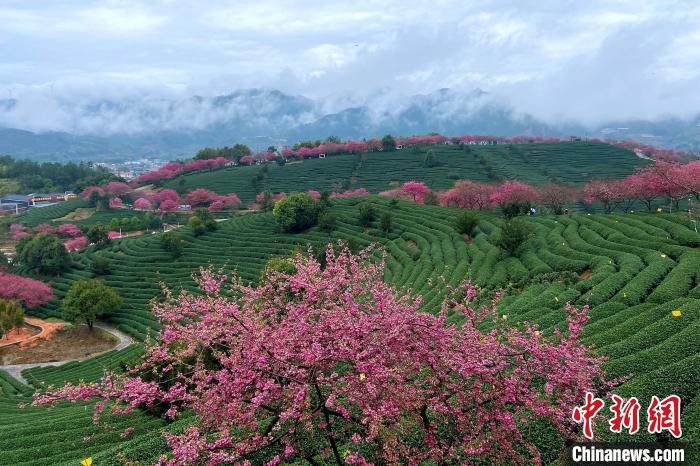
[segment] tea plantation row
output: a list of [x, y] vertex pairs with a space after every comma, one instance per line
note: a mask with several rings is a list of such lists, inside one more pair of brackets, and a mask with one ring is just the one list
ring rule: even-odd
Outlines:
[[[534, 184], [542, 184], [552, 181], [581, 184], [592, 178], [622, 178], [630, 174], [634, 169], [647, 163], [628, 150], [602, 143], [590, 142], [561, 142], [540, 144], [469, 146], [464, 149], [454, 145], [421, 146], [390, 152], [329, 156], [323, 159], [310, 159], [281, 166], [275, 165], [230, 167], [207, 172], [192, 173], [167, 181], [165, 186], [185, 192], [201, 187], [220, 193], [236, 192], [244, 202], [252, 201], [256, 194], [265, 190], [290, 192], [310, 189], [329, 190], [364, 188], [374, 193], [390, 189], [398, 182], [415, 180], [426, 182], [434, 191], [448, 188], [458, 179], [469, 179], [481, 182], [515, 179]], [[434, 152], [435, 166], [425, 166], [425, 157], [428, 150]]]
[[[683, 399], [684, 438], [698, 442], [700, 411], [700, 253], [700, 237], [682, 216], [659, 214], [586, 215], [526, 217], [535, 234], [525, 243], [518, 257], [505, 258], [495, 245], [502, 219], [484, 213], [474, 239], [468, 242], [454, 230], [455, 210], [372, 197], [336, 200], [331, 210], [339, 218], [336, 230], [329, 234], [315, 228], [297, 235], [279, 233], [270, 213], [245, 214], [219, 224], [218, 230], [194, 239], [187, 227], [178, 231], [187, 241], [183, 256], [174, 260], [161, 248], [159, 234], [119, 240], [100, 253], [109, 260], [112, 273], [103, 279], [125, 297], [123, 309], [109, 318], [123, 330], [139, 338], [158, 326], [149, 310], [149, 301], [160, 293], [160, 281], [174, 288], [194, 289], [190, 275], [204, 264], [236, 271], [243, 279], [255, 281], [269, 257], [287, 256], [308, 243], [318, 247], [341, 238], [358, 248], [378, 242], [386, 252], [386, 280], [423, 296], [425, 311], [437, 311], [445, 292], [439, 277], [454, 285], [468, 277], [488, 289], [504, 288], [505, 295], [498, 309], [510, 322], [528, 321], [539, 323], [546, 334], [565, 325], [564, 302], [592, 305], [591, 316], [583, 338], [596, 352], [609, 358], [605, 365], [610, 376], [628, 378], [614, 391], [648, 400], [651, 395], [679, 394]], [[118, 459], [153, 459], [164, 447], [159, 431], [166, 426], [160, 419], [145, 415], [134, 415], [139, 427], [134, 437], [122, 441], [117, 432], [105, 432], [92, 428], [89, 414], [80, 406], [63, 406], [52, 411], [17, 408], [18, 401], [26, 400], [26, 389], [0, 374], [0, 464], [61, 464], [92, 454], [102, 465]], [[138, 355], [138, 346], [81, 363], [24, 371], [23, 376], [36, 386], [98, 378], [103, 369], [114, 369]], [[364, 228], [359, 225], [357, 203], [371, 201], [378, 212], [391, 212], [393, 231], [386, 236], [374, 227]], [[58, 295], [64, 294], [74, 280], [90, 277], [89, 266], [94, 251], [74, 255], [79, 265], [53, 283]], [[43, 316], [60, 315], [57, 304], [41, 310]], [[649, 434], [637, 434], [635, 440], [650, 440]], [[116, 419], [119, 428], [128, 424], [126, 420]], [[460, 315], [450, 315], [451, 321], [460, 322]], [[673, 310], [681, 310], [681, 317], [672, 317]], [[82, 437], [95, 434], [86, 444]]]

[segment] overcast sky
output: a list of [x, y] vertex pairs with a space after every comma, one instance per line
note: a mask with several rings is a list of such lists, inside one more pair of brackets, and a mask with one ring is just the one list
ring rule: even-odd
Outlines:
[[478, 87], [521, 110], [547, 120], [574, 119], [589, 123], [614, 118], [657, 118], [670, 115], [685, 117], [700, 113], [700, 1], [614, 1], [518, 0], [506, 1], [431, 0], [339, 1], [199, 1], [155, 0], [144, 1], [0, 0], [0, 97], [30, 98], [35, 95], [73, 99], [77, 102], [140, 95], [158, 96], [211, 95], [251, 87], [275, 88], [290, 93], [340, 102], [386, 93], [399, 97], [448, 87], [466, 92]]

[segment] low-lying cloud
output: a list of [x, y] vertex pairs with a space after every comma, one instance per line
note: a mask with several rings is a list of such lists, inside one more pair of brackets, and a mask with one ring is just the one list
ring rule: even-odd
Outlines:
[[[388, 0], [330, 1], [188, 2], [173, 0], [89, 0], [49, 2], [7, 1], [0, 9], [0, 54], [0, 125], [40, 132], [53, 131], [98, 135], [163, 130], [201, 129], [239, 118], [276, 125], [296, 125], [348, 107], [366, 105], [372, 118], [384, 119], [400, 112], [413, 96], [448, 87], [454, 91], [452, 104], [441, 103], [435, 110], [445, 117], [475, 110], [487, 97], [475, 98], [474, 89], [486, 89], [489, 99], [554, 124], [568, 120], [592, 126], [608, 120], [655, 119], [670, 116], [689, 118], [700, 113], [700, 5], [693, 1], [602, 1], [581, 2], [539, 1]], [[299, 110], [292, 113], [278, 94], [269, 92], [221, 101], [215, 96], [253, 89], [278, 89], [289, 95], [309, 97], [313, 102], [299, 99]]]

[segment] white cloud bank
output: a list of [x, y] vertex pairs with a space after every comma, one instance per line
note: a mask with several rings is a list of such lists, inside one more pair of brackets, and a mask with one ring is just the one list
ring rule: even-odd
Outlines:
[[[98, 1], [76, 0], [8, 0], [0, 6], [0, 99], [15, 99], [20, 103], [11, 108], [0, 105], [0, 124], [41, 131], [60, 130], [94, 133], [130, 130], [138, 115], [108, 111], [95, 118], [84, 110], [102, 100], [150, 103], [137, 112], [157, 112], [164, 99], [186, 100], [191, 95], [212, 96], [243, 88], [273, 88], [322, 100], [328, 109], [372, 99], [391, 108], [399, 98], [446, 87], [467, 92], [479, 87], [519, 110], [551, 122], [571, 120], [592, 124], [611, 119], [687, 117], [700, 114], [700, 6], [696, 1], [655, 0], [564, 2], [558, 0], [528, 1], [401, 0], [313, 1], [238, 1], [118, 0]], [[192, 120], [194, 127], [209, 120], [198, 113], [180, 115], [183, 121]]]

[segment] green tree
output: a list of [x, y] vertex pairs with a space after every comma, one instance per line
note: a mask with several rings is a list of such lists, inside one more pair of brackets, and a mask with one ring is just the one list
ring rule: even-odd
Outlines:
[[108, 260], [99, 254], [95, 254], [91, 263], [91, 270], [94, 276], [99, 276], [110, 275], [111, 271]]
[[195, 215], [200, 218], [203, 224], [206, 231], [214, 231], [218, 228], [218, 224], [216, 220], [212, 214], [208, 209], [204, 208], [199, 208], [195, 210]]
[[238, 143], [234, 145], [231, 152], [234, 158], [237, 160], [244, 156], [253, 154], [251, 150], [247, 145]]
[[181, 256], [184, 250], [184, 241], [172, 232], [165, 232], [161, 237], [161, 243], [164, 249], [170, 253], [173, 258], [177, 258]]
[[505, 220], [502, 226], [499, 238], [497, 240], [497, 245], [511, 256], [516, 255], [521, 245], [530, 237], [531, 233], [530, 226], [520, 219], [516, 218]]
[[109, 229], [112, 230], [118, 230], [120, 227], [120, 222], [118, 218], [113, 217], [110, 222], [109, 225]]
[[358, 208], [359, 210], [359, 222], [362, 227], [368, 227], [375, 218], [375, 212], [374, 208], [371, 204], [367, 203], [361, 203]]
[[476, 212], [472, 211], [466, 211], [459, 214], [456, 219], [455, 223], [455, 227], [460, 234], [464, 234], [471, 238], [473, 236], [475, 228], [478, 226], [479, 220], [479, 216]]
[[17, 332], [24, 324], [24, 310], [20, 304], [12, 301], [7, 301], [0, 298], [0, 338], [9, 333], [13, 329], [17, 329]]
[[200, 217], [196, 215], [192, 215], [188, 220], [188, 224], [191, 228], [194, 236], [196, 237], [200, 236], [205, 233], [206, 229], [204, 224]]
[[391, 232], [392, 228], [392, 217], [390, 213], [388, 212], [384, 212], [381, 217], [380, 220], [380, 229], [383, 233], [387, 234]]
[[285, 232], [298, 232], [314, 226], [317, 222], [320, 211], [320, 204], [307, 193], [299, 192], [277, 202], [273, 209], [273, 216], [281, 228]]
[[96, 247], [100, 248], [105, 245], [109, 241], [108, 234], [108, 230], [104, 226], [100, 225], [92, 225], [85, 230], [85, 235], [88, 239], [90, 243], [95, 243]]
[[130, 220], [130, 224], [129, 226], [131, 230], [137, 230], [141, 228], [142, 227], [142, 223], [141, 219], [137, 216], [133, 216]]
[[101, 281], [92, 279], [79, 281], [73, 284], [63, 300], [63, 312], [67, 319], [76, 323], [86, 323], [92, 331], [95, 320], [118, 309], [122, 302], [121, 298], [114, 290], [107, 286]]
[[272, 193], [268, 190], [263, 193], [263, 198], [260, 204], [260, 207], [262, 211], [270, 211], [274, 207], [273, 196], [272, 198]]
[[337, 219], [336, 215], [333, 214], [327, 211], [320, 214], [318, 221], [319, 228], [323, 231], [329, 232], [333, 231], [336, 227], [336, 223]]
[[22, 239], [16, 247], [16, 257], [19, 263], [34, 271], [44, 274], [56, 275], [69, 267], [70, 263], [70, 257], [64, 245], [58, 237], [52, 234], [45, 233], [41, 233], [32, 237], [28, 236]]
[[386, 151], [394, 151], [396, 148], [396, 142], [394, 137], [389, 134], [388, 134], [383, 137], [381, 141], [383, 150]]
[[438, 166], [439, 164], [436, 158], [432, 149], [428, 150], [424, 158], [423, 164], [425, 168], [430, 168]]

